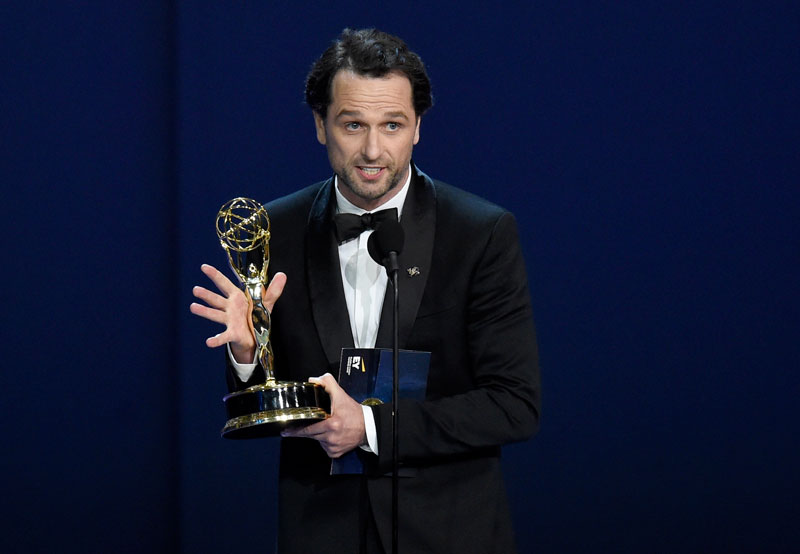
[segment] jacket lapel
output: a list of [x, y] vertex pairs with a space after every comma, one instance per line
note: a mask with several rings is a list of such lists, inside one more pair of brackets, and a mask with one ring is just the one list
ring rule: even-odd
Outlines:
[[[424, 291], [431, 265], [435, 231], [436, 213], [435, 191], [432, 181], [412, 164], [413, 175], [408, 194], [402, 211], [401, 222], [405, 237], [403, 250], [398, 258], [400, 269], [398, 275], [399, 301], [399, 347], [404, 348], [411, 332]], [[382, 309], [376, 347], [385, 348], [392, 348], [392, 318], [393, 288], [390, 281], [387, 289]]]
[[352, 348], [354, 345], [342, 282], [337, 245], [334, 235], [332, 222], [335, 209], [335, 196], [333, 192], [333, 179], [331, 178], [321, 188], [314, 202], [310, 213], [306, 242], [307, 262], [306, 269], [310, 303], [314, 320], [320, 340], [329, 363], [334, 370], [338, 367], [342, 348]]

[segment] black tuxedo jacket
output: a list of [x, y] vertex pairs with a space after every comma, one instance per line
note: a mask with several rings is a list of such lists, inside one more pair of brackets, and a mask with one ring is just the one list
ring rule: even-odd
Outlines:
[[[538, 357], [527, 282], [514, 219], [510, 213], [482, 199], [428, 177], [412, 165], [412, 180], [401, 218], [406, 244], [400, 256], [400, 348], [432, 352], [426, 401], [400, 401], [399, 457], [404, 476], [400, 480], [400, 552], [510, 553], [515, 550], [500, 464], [500, 445], [529, 438], [538, 427], [540, 400]], [[301, 381], [328, 371], [337, 377], [341, 348], [353, 346], [332, 222], [336, 204], [332, 178], [266, 205], [271, 220], [270, 273], [286, 272], [288, 282], [272, 313], [272, 341], [278, 380]], [[316, 441], [305, 439], [282, 439], [279, 477], [279, 552], [358, 553], [366, 527], [376, 532], [388, 552], [391, 542], [391, 419], [391, 405], [374, 407], [380, 456], [359, 452], [369, 469], [368, 476], [329, 476], [330, 461]], [[376, 346], [391, 348], [391, 292], [386, 293]], [[229, 374], [229, 385], [235, 390], [265, 379], [259, 371], [245, 384]]]

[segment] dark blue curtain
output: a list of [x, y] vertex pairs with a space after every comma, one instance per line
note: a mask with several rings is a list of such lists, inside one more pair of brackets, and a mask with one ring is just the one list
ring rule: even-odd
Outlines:
[[2, 77], [3, 333], [4, 364], [2, 373], [3, 433], [2, 475], [4, 504], [1, 541], [5, 552], [141, 552], [178, 549], [179, 425], [177, 267], [180, 249], [177, 236], [175, 11], [169, 2], [120, 3], [21, 3], [0, 8]]
[[2, 550], [14, 552], [199, 552], [272, 551], [277, 445], [275, 441], [230, 442], [218, 438], [224, 419], [222, 353], [205, 348], [204, 339], [219, 329], [188, 314], [192, 285], [205, 284], [199, 264], [226, 265], [212, 226], [219, 205], [240, 194], [266, 201], [328, 176], [331, 171], [301, 93], [308, 65], [344, 27], [374, 26], [403, 36], [428, 64], [437, 103], [423, 121], [415, 160], [424, 171], [514, 210], [520, 223], [539, 335], [544, 388], [542, 431], [533, 441], [505, 448], [504, 460], [520, 552], [789, 552], [797, 544], [798, 450], [795, 404], [800, 395], [800, 301], [797, 284], [800, 265], [800, 108], [800, 9], [793, 3], [598, 3], [462, 4], [457, 9], [422, 2], [382, 9], [348, 2], [318, 6], [260, 2], [23, 3], [0, 8], [3, 239], [2, 338], [7, 355], [2, 374]]

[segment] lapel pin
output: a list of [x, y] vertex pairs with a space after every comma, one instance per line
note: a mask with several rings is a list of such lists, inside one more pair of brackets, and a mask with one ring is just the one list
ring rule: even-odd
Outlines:
[[419, 275], [420, 273], [419, 267], [415, 266], [413, 267], [407, 268], [407, 272], [409, 276], [409, 277], [413, 277]]

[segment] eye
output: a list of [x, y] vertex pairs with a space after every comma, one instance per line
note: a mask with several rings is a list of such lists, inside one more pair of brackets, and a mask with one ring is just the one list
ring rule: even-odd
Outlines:
[[398, 131], [401, 127], [400, 123], [394, 122], [391, 122], [387, 123], [387, 130], [392, 131]]
[[360, 128], [360, 124], [356, 122], [346, 122], [344, 126], [346, 130], [350, 131], [354, 131], [359, 129]]

